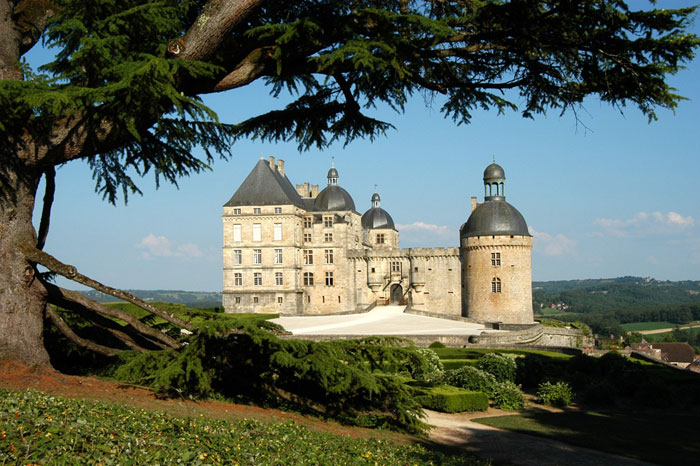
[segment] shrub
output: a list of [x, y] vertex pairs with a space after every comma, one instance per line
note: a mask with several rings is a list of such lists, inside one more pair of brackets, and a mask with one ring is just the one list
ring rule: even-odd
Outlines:
[[445, 345], [437, 340], [429, 345], [429, 348], [445, 348]]
[[413, 387], [416, 394], [415, 398], [422, 407], [442, 412], [451, 413], [467, 411], [484, 411], [488, 409], [488, 399], [487, 395], [481, 392], [470, 391], [454, 387], [444, 385], [435, 387]]
[[520, 386], [512, 382], [508, 381], [506, 382], [500, 382], [495, 384], [493, 397], [494, 405], [498, 408], [508, 410], [518, 410], [523, 408], [524, 404], [524, 396]]
[[487, 353], [478, 360], [477, 367], [479, 369], [494, 375], [498, 382], [514, 382], [516, 374], [517, 368], [514, 358], [494, 353]]
[[543, 404], [561, 407], [568, 406], [571, 402], [573, 397], [573, 393], [570, 387], [567, 383], [560, 381], [553, 383], [547, 381], [539, 384], [538, 388], [537, 395]]
[[491, 374], [474, 367], [468, 366], [464, 366], [458, 369], [445, 371], [443, 378], [443, 383], [456, 387], [474, 391], [479, 391], [491, 396], [493, 392], [494, 387], [497, 382], [495, 377]]
[[605, 379], [601, 379], [593, 382], [587, 387], [583, 395], [585, 400], [590, 403], [597, 405], [611, 405], [615, 404], [617, 397], [617, 389], [611, 382]]
[[442, 362], [436, 352], [427, 348], [419, 348], [415, 350], [425, 361], [425, 366], [413, 370], [411, 375], [417, 380], [435, 381], [439, 381], [442, 377], [444, 369]]

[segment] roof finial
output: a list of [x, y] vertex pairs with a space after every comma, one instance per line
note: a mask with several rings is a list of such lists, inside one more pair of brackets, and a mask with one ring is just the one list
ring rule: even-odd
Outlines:
[[374, 186], [374, 192], [377, 193], [377, 189], [378, 185], [376, 183]]
[[261, 150], [260, 156], [260, 160], [264, 160], [264, 156], [262, 151]]
[[334, 156], [332, 156], [332, 163], [331, 168], [334, 168]]
[[492, 154], [493, 159], [493, 163], [495, 163], [495, 154]]

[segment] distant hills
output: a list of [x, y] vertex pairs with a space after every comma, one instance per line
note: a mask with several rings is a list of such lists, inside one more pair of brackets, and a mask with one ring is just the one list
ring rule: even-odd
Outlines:
[[603, 312], [615, 309], [638, 309], [664, 306], [676, 306], [684, 304], [700, 304], [700, 281], [660, 281], [652, 278], [628, 277], [617, 278], [537, 282], [533, 282], [533, 302], [535, 310], [555, 307], [560, 310], [582, 313], [597, 312]]
[[[132, 294], [145, 301], [152, 302], [165, 302], [177, 304], [183, 304], [189, 307], [195, 307], [199, 308], [206, 307], [221, 307], [222, 299], [222, 292], [207, 292], [172, 290], [136, 290], [130, 289], [125, 291]], [[79, 292], [92, 300], [99, 302], [116, 302], [120, 300], [112, 296], [93, 290], [79, 291]]]

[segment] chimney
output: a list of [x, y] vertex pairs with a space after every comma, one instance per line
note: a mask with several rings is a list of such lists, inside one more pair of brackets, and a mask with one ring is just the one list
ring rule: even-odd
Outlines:
[[272, 156], [270, 156], [269, 159], [269, 165], [272, 170], [275, 170], [276, 168], [275, 162], [275, 158]]
[[279, 174], [284, 177], [285, 176], [284, 167], [284, 161], [281, 159], [278, 160], [278, 166], [277, 166]]
[[309, 197], [310, 192], [309, 191], [309, 184], [310, 183], [306, 182], [303, 184], [298, 184], [296, 185], [296, 189], [298, 193], [301, 197]]
[[471, 198], [471, 210], [469, 213], [473, 212], [478, 206], [477, 199], [477, 197], [473, 196]]
[[315, 198], [318, 196], [319, 186], [317, 185], [312, 185], [311, 188], [311, 198]]

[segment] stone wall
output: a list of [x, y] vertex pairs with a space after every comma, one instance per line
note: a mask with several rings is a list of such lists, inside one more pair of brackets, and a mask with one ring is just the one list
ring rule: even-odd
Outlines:
[[[531, 260], [532, 238], [528, 236], [515, 236], [482, 236], [462, 238], [461, 252], [464, 270], [463, 278], [465, 291], [462, 299], [463, 315], [482, 322], [499, 322], [517, 324], [529, 324], [535, 322], [532, 308], [531, 273]], [[494, 279], [499, 287], [494, 293]]]

